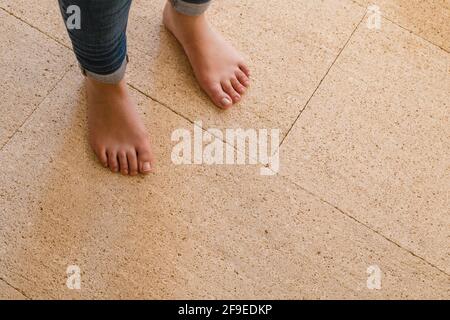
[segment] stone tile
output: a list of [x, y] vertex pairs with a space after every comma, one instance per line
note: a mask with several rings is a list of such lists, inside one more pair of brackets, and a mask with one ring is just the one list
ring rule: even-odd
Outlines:
[[355, 0], [355, 2], [367, 7], [371, 5], [377, 5], [384, 16], [405, 28], [412, 31], [417, 34], [433, 43], [450, 52], [450, 2], [445, 0], [382, 0]]
[[[84, 95], [80, 89], [81, 77], [74, 67], [0, 153], [2, 168], [0, 172], [0, 244], [0, 273], [4, 279], [33, 298], [351, 298], [444, 298], [449, 296], [450, 277], [331, 207], [280, 176], [261, 177], [257, 166], [175, 166], [170, 159], [173, 143], [169, 140], [174, 129], [191, 128], [192, 124], [142, 95], [134, 92], [140, 111], [152, 136], [159, 162], [156, 174], [146, 178], [128, 178], [111, 174], [97, 164], [86, 143], [85, 108]], [[67, 265], [78, 265], [81, 271], [81, 291], [71, 291], [65, 286]], [[382, 290], [367, 290], [367, 267], [378, 264], [383, 273]]]
[[281, 152], [282, 175], [318, 195], [356, 219], [449, 274], [450, 270], [450, 214], [449, 210], [450, 178], [450, 123], [449, 119], [450, 101], [450, 55], [439, 48], [383, 19], [383, 27], [381, 31], [370, 30], [361, 25], [283, 144]]
[[0, 10], [0, 27], [2, 31], [0, 45], [0, 55], [2, 59], [1, 67], [2, 81], [0, 93], [1, 108], [0, 121], [0, 148], [10, 138], [63, 75], [69, 64], [74, 62], [69, 58], [69, 51], [14, 17]]

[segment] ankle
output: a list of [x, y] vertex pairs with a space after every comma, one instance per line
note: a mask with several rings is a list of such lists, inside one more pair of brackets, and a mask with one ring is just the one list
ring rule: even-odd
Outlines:
[[87, 87], [96, 91], [108, 92], [112, 93], [114, 92], [119, 93], [123, 93], [127, 91], [127, 85], [125, 80], [124, 79], [119, 82], [120, 83], [114, 84], [102, 83], [90, 77], [86, 77], [86, 83]]

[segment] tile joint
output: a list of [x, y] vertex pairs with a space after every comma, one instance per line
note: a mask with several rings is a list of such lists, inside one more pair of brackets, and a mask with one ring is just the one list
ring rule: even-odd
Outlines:
[[22, 290], [12, 285], [7, 281], [4, 278], [0, 277], [0, 281], [1, 281], [6, 284], [6, 285], [22, 295], [27, 299], [30, 300], [32, 300], [31, 297], [30, 297]]
[[407, 252], [416, 258], [417, 258], [423, 262], [428, 265], [449, 277], [450, 277], [450, 274], [445, 271], [438, 266], [430, 262], [424, 258], [415, 253], [411, 250], [404, 247], [398, 243], [386, 236], [381, 232], [373, 228], [367, 224], [359, 220], [350, 214], [341, 209], [336, 205], [333, 204], [327, 200], [324, 199], [320, 196], [305, 188], [296, 182], [287, 177], [282, 177], [282, 178], [295, 185], [320, 201], [330, 206], [345, 216], [366, 228], [372, 232], [376, 233], [378, 235], [399, 248]]

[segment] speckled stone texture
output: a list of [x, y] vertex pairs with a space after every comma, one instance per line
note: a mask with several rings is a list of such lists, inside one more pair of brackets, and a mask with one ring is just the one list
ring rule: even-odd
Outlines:
[[7, 283], [2, 279], [0, 279], [0, 298], [3, 300], [26, 300], [27, 298], [16, 289], [12, 287], [9, 283]]
[[440, 47], [450, 53], [450, 1], [446, 0], [355, 0], [353, 1], [366, 7], [374, 5], [378, 6], [383, 16], [399, 25], [409, 31], [411, 31], [430, 42]]
[[[381, 30], [368, 30], [364, 0], [286, 0], [271, 8], [266, 1], [216, 0], [208, 14], [215, 26], [249, 58], [255, 79], [246, 101], [228, 113], [217, 110], [196, 85], [188, 63], [175, 39], [161, 26], [162, 0], [134, 0], [129, 29], [131, 61], [127, 80], [152, 139], [158, 161], [155, 175], [133, 178], [114, 175], [99, 166], [87, 143], [85, 93], [55, 1], [0, 0], [1, 73], [9, 79], [0, 86], [0, 299], [108, 299], [112, 298], [185, 299], [215, 298], [270, 299], [446, 299], [450, 298], [450, 171], [450, 122], [450, 55], [444, 18], [449, 7], [439, 0], [425, 10], [421, 1], [378, 1], [384, 16]], [[274, 176], [261, 176], [256, 165], [174, 165], [170, 158], [172, 150], [171, 132], [181, 128], [192, 130], [194, 120], [202, 120], [204, 128], [278, 128], [282, 131], [281, 172]], [[81, 291], [67, 288], [67, 266], [77, 265], [81, 272]], [[380, 290], [369, 290], [367, 269], [377, 265], [382, 273]]]
[[49, 41], [48, 37], [8, 14], [0, 9], [0, 27], [2, 31], [0, 45], [1, 69], [0, 100], [1, 104], [0, 123], [0, 146], [3, 146], [51, 90], [63, 75], [67, 67], [66, 62], [70, 52], [53, 41]]
[[445, 272], [450, 273], [450, 219], [448, 198], [450, 182], [450, 122], [449, 118], [450, 102], [450, 57], [447, 53], [387, 21], [383, 21], [383, 29], [378, 32], [373, 32], [363, 26], [359, 28], [285, 141], [281, 153], [284, 158], [283, 175], [327, 200], [365, 224], [385, 235], [400, 245], [414, 252]]

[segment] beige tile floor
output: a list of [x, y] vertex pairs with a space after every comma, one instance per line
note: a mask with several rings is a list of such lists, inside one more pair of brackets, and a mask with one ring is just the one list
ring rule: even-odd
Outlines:
[[[0, 143], [0, 299], [99, 298], [362, 298], [450, 298], [450, 62], [448, 28], [450, 9], [447, 1], [375, 1], [384, 15], [380, 31], [366, 28], [366, 0], [283, 1], [275, 8], [260, 0], [217, 0], [209, 13], [217, 28], [249, 57], [255, 81], [245, 102], [230, 112], [217, 111], [195, 84], [187, 62], [175, 40], [161, 27], [160, 9], [165, 1], [135, 0], [129, 30], [131, 59], [128, 79], [143, 118], [152, 135], [159, 160], [157, 174], [147, 178], [113, 176], [98, 166], [86, 142], [85, 105], [81, 79], [54, 1], [0, 0], [1, 73], [6, 79], [1, 86]], [[260, 176], [258, 166], [175, 166], [171, 160], [171, 133], [178, 128], [191, 129], [194, 120], [202, 120], [205, 127], [232, 128], [280, 128], [282, 134], [280, 175]], [[66, 285], [68, 265], [80, 266], [82, 290], [69, 290]], [[381, 290], [369, 290], [367, 268], [376, 265], [382, 272]]]

